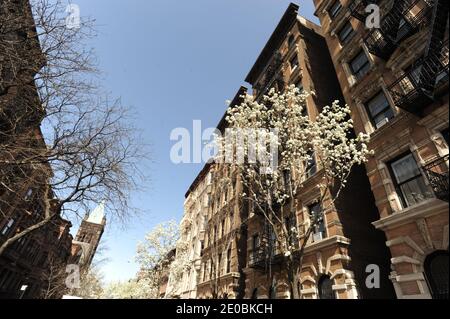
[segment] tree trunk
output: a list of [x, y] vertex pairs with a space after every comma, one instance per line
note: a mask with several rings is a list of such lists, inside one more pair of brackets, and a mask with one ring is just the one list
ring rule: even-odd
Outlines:
[[0, 247], [0, 257], [5, 251], [5, 250], [18, 240], [31, 233], [43, 227], [49, 223], [53, 217], [53, 215], [46, 218], [40, 222], [27, 228], [21, 232], [10, 238], [5, 241]]

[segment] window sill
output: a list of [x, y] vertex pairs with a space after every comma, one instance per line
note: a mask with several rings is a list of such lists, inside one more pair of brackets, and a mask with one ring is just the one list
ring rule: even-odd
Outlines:
[[416, 205], [405, 208], [379, 220], [372, 223], [377, 229], [385, 230], [407, 224], [419, 218], [423, 218], [432, 216], [437, 214], [444, 213], [448, 213], [448, 203], [435, 198], [426, 200]]
[[373, 131], [370, 135], [372, 141], [374, 141], [384, 134], [385, 131], [389, 131], [389, 134], [393, 134], [390, 130], [393, 126], [398, 124], [398, 122], [409, 116], [405, 113], [403, 112], [399, 112], [401, 113], [398, 113], [384, 125], [378, 128], [374, 127], [372, 123]]
[[305, 253], [307, 253], [326, 248], [333, 245], [338, 244], [350, 245], [350, 239], [347, 238], [342, 236], [337, 235], [325, 238], [320, 241], [308, 244], [305, 247]]

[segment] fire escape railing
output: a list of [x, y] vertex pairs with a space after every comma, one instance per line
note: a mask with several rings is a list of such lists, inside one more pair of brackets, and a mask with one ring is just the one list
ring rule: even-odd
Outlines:
[[[372, 30], [365, 36], [364, 41], [369, 51], [373, 54], [383, 59], [387, 60], [402, 41], [416, 32], [424, 25], [426, 25], [430, 22], [432, 13], [432, 6], [430, 1], [418, 0], [401, 0], [395, 2], [393, 6], [390, 10], [384, 17], [381, 22], [380, 28], [375, 28]], [[418, 12], [419, 5], [423, 6]]]
[[420, 60], [408, 71], [395, 80], [388, 88], [395, 105], [400, 108], [411, 113], [421, 116], [424, 107], [430, 103], [440, 95], [438, 94], [446, 92], [440, 89], [448, 84], [449, 62], [449, 54], [448, 41], [442, 45], [441, 51], [431, 53], [426, 57]]
[[368, 14], [366, 11], [367, 6], [371, 5], [372, 4], [377, 4], [382, 0], [355, 0], [350, 3], [349, 7], [350, 15], [359, 20], [362, 22], [365, 22], [368, 16]]
[[256, 100], [258, 100], [272, 88], [275, 81], [282, 81], [282, 77], [277, 76], [279, 75], [283, 65], [283, 57], [280, 52], [276, 52], [273, 57], [269, 65], [264, 72], [263, 79], [257, 86], [257, 93]]
[[449, 155], [446, 155], [435, 160], [425, 165], [423, 169], [433, 190], [436, 197], [437, 198], [444, 201], [449, 202]]

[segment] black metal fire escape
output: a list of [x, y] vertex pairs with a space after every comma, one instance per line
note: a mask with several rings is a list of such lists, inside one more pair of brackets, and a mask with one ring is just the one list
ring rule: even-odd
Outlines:
[[263, 80], [254, 87], [258, 93], [255, 100], [258, 100], [272, 88], [277, 84], [280, 91], [283, 86], [284, 88], [284, 83], [282, 75], [283, 60], [283, 56], [280, 52], [276, 52], [274, 55], [263, 76]]
[[269, 223], [265, 221], [264, 224], [264, 230], [259, 240], [259, 244], [251, 250], [249, 261], [249, 266], [256, 269], [261, 269], [266, 270], [275, 265], [279, 264], [282, 260], [280, 256], [277, 251], [277, 242], [273, 232], [273, 228]]
[[383, 59], [388, 60], [391, 55], [402, 41], [416, 32], [425, 24], [429, 21], [432, 11], [432, 0], [399, 0], [393, 2], [393, 6], [389, 11], [382, 19], [380, 23], [380, 28], [374, 28], [365, 36], [364, 40], [369, 51], [373, 54]]
[[425, 107], [447, 92], [448, 87], [449, 65], [449, 56], [448, 39], [445, 39], [446, 30], [448, 24], [449, 4], [448, 0], [435, 0], [430, 2], [433, 4], [432, 9], [432, 15], [429, 20], [430, 35], [423, 56], [419, 59], [395, 81], [388, 88], [397, 107], [419, 116], [423, 116], [423, 112]]
[[355, 0], [350, 3], [349, 8], [350, 14], [355, 18], [361, 21], [361, 22], [365, 22], [368, 16], [368, 12], [367, 14], [366, 9], [369, 5], [378, 3], [382, 0]]
[[440, 199], [444, 201], [449, 202], [449, 171], [448, 167], [449, 159], [449, 155], [445, 156], [437, 159], [429, 163], [422, 168], [427, 176], [429, 183], [435, 194], [436, 198]]

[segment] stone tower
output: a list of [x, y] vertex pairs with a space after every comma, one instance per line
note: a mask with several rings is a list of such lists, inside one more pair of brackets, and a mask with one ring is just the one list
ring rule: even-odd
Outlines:
[[104, 212], [104, 202], [102, 202], [89, 214], [86, 215], [81, 224], [74, 241], [73, 240], [72, 254], [75, 258], [76, 262], [82, 266], [90, 267], [103, 233], [106, 222], [106, 218]]

